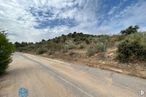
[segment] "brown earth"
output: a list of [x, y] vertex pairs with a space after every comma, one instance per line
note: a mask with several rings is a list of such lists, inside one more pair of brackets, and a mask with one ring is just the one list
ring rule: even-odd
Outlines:
[[95, 54], [94, 56], [89, 57], [86, 55], [86, 51], [84, 50], [72, 50], [66, 53], [56, 52], [56, 53], [52, 55], [45, 54], [41, 55], [43, 56], [56, 59], [63, 60], [77, 64], [86, 65], [90, 67], [92, 67], [104, 69], [114, 71], [119, 73], [126, 74], [139, 77], [144, 78], [146, 78], [146, 63], [144, 62], [128, 63], [119, 63], [119, 62], [115, 60], [115, 56], [113, 55], [117, 55], [114, 53], [116, 53], [116, 49], [115, 48], [111, 48], [106, 51], [107, 52]]
[[116, 73], [111, 71], [103, 70], [97, 68], [93, 68], [86, 66], [69, 63], [66, 62], [53, 59], [37, 56], [32, 55], [23, 53], [15, 53], [13, 56], [13, 62], [11, 63], [6, 75], [2, 77], [0, 77], [0, 97], [19, 97], [18, 94], [19, 88], [23, 87], [28, 89], [29, 93], [27, 97], [145, 97], [146, 95], [145, 93], [141, 95], [141, 91], [146, 93], [146, 80], [121, 74]]

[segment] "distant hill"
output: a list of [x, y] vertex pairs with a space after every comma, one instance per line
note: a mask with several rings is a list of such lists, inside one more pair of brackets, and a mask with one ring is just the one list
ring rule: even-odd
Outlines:
[[34, 43], [30, 43], [24, 42], [20, 43], [16, 42], [15, 44], [17, 49], [17, 51], [24, 52], [31, 52], [39, 54], [48, 53], [53, 54], [53, 52], [57, 51], [66, 52], [73, 49], [84, 49], [84, 50], [94, 46], [94, 45], [99, 44], [103, 45], [104, 46], [111, 46], [115, 40], [117, 40], [119, 36], [118, 35], [116, 36], [100, 35], [94, 35], [79, 33], [76, 32], [72, 33], [67, 34], [69, 35], [64, 35], [47, 40], [43, 40], [40, 42]]

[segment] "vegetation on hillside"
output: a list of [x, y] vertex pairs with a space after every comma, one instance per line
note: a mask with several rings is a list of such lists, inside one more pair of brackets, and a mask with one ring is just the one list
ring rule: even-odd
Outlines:
[[[75, 33], [70, 33], [67, 35], [63, 35], [59, 37], [53, 38], [55, 39], [50, 39], [46, 41], [47, 40], [41, 40], [43, 41], [34, 44], [32, 43], [26, 43], [24, 42], [20, 43], [16, 42], [15, 44], [17, 48], [17, 51], [30, 52], [34, 52], [38, 54], [48, 53], [49, 54], [54, 54], [56, 52], [62, 52], [64, 53], [74, 49], [82, 50], [86, 50], [89, 54], [91, 49], [94, 50], [94, 53], [98, 52], [102, 52], [106, 50], [106, 47], [112, 45], [112, 39], [110, 43], [110, 36], [106, 35], [98, 35], [100, 36], [86, 34], [74, 32]], [[90, 54], [88, 55], [91, 56]], [[93, 53], [92, 55], [94, 55]]]
[[109, 48], [117, 48], [117, 52], [115, 54], [115, 59], [116, 59], [121, 62], [132, 62], [136, 60], [137, 61], [145, 61], [146, 57], [146, 44], [145, 46], [146, 38], [146, 33], [144, 32], [138, 32], [139, 27], [137, 26], [131, 26], [126, 29], [121, 31], [119, 35], [111, 35], [113, 36], [105, 35], [92, 35], [74, 32], [75, 33], [70, 33], [67, 35], [63, 35], [52, 39], [46, 40], [42, 40], [41, 42], [33, 43], [28, 43], [24, 42], [20, 43], [16, 42], [15, 44], [17, 48], [17, 51], [24, 52], [39, 54], [41, 54], [54, 55], [57, 53], [66, 54], [69, 52], [73, 53], [72, 51], [75, 50], [81, 50], [86, 52], [86, 56], [89, 57], [95, 56], [96, 55], [100, 53], [104, 54]]
[[145, 45], [146, 39], [146, 33], [144, 32], [138, 32], [139, 27], [137, 26], [132, 26], [128, 27], [126, 30], [122, 30], [121, 33], [122, 35], [126, 35], [124, 39], [121, 41], [120, 42], [118, 46], [117, 53], [117, 59], [121, 62], [131, 62], [142, 61], [146, 61], [146, 43]]
[[129, 34], [131, 35], [126, 36], [126, 38], [119, 43], [117, 53], [117, 59], [121, 62], [129, 62], [142, 61], [146, 61], [146, 43], [145, 45], [146, 41], [146, 33], [132, 33], [134, 34]]
[[11, 59], [11, 55], [14, 51], [14, 45], [10, 42], [9, 41], [7, 38], [5, 33], [3, 32], [5, 31], [0, 31], [0, 74], [3, 74], [6, 70], [8, 68], [8, 64], [12, 61]]
[[135, 25], [137, 26], [129, 26], [126, 30], [122, 30], [120, 33], [124, 35], [129, 35], [130, 34], [137, 33], [139, 28], [139, 26]]

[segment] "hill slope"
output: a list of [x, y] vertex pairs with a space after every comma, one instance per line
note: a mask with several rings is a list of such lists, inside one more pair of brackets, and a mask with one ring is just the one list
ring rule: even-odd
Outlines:
[[[134, 38], [135, 40], [136, 38], [132, 36], [134, 35], [137, 37], [138, 37], [144, 34], [142, 33], [136, 33], [128, 35], [115, 35], [111, 36], [105, 35], [91, 35], [87, 34], [79, 33], [74, 32], [67, 35], [63, 35], [52, 39], [46, 40], [42, 40], [41, 42], [33, 43], [28, 43], [24, 42], [20, 43], [16, 42], [15, 44], [17, 49], [17, 51], [22, 52], [30, 53], [34, 54], [38, 54], [46, 57], [55, 58], [63, 60], [72, 62], [74, 63], [87, 65], [92, 67], [96, 67], [104, 69], [112, 70], [118, 72], [128, 74], [142, 77], [146, 78], [146, 64], [141, 62], [133, 63], [118, 63], [120, 62], [116, 60], [118, 45], [122, 41], [128, 40], [129, 38], [132, 42]], [[127, 48], [131, 44], [128, 44]], [[135, 41], [140, 41], [138, 40], [137, 40]], [[134, 58], [133, 61], [135, 60]]]

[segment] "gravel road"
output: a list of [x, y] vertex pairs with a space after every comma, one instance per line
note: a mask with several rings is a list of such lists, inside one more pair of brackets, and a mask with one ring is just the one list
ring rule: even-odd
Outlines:
[[120, 74], [112, 72], [113, 71], [108, 71], [95, 68], [91, 68], [86, 66], [74, 64], [69, 63], [53, 59], [46, 58], [38, 56], [22, 53], [15, 53], [13, 56], [13, 61], [10, 65], [8, 71], [8, 73], [4, 76], [0, 77], [0, 97], [19, 97], [18, 92], [21, 87], [28, 89], [28, 97], [146, 97], [146, 80], [135, 77]]

